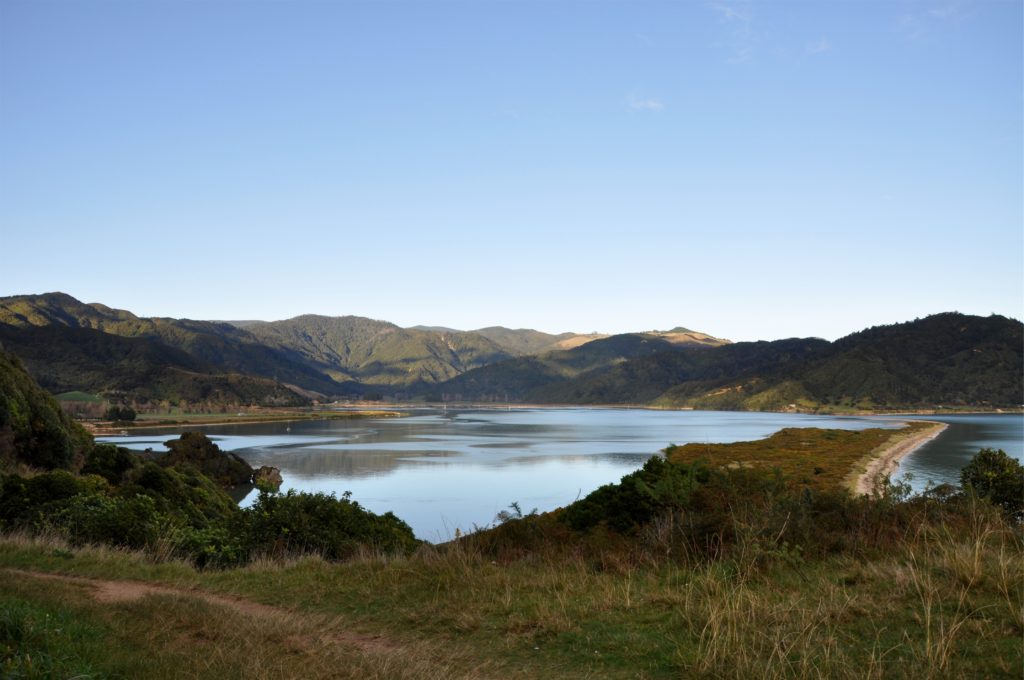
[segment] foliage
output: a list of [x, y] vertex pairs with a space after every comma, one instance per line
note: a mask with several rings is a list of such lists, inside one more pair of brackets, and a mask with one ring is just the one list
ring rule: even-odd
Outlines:
[[262, 493], [253, 507], [240, 510], [223, 489], [199, 470], [202, 466], [224, 474], [217, 461], [231, 461], [201, 434], [180, 439], [176, 450], [157, 461], [141, 459], [136, 453], [108, 445], [97, 446], [88, 459], [80, 477], [62, 469], [33, 476], [6, 475], [0, 478], [0, 530], [58, 534], [76, 546], [91, 543], [143, 549], [158, 555], [175, 555], [189, 559], [200, 566], [235, 566], [258, 556], [315, 553], [329, 559], [346, 559], [363, 548], [395, 553], [411, 551], [418, 543], [407, 525], [392, 514], [374, 515], [346, 496], [340, 499], [320, 494], [289, 493], [285, 495]]
[[40, 388], [24, 369], [20, 361], [13, 355], [0, 349], [0, 460], [17, 461], [36, 467], [47, 469], [67, 467], [73, 464], [75, 458], [85, 452], [93, 444], [89, 434], [65, 415], [53, 397]]
[[407, 553], [419, 545], [408, 525], [391, 513], [377, 515], [363, 508], [346, 493], [341, 498], [321, 493], [298, 493], [291, 490], [284, 494], [261, 493], [254, 504], [241, 512], [238, 531], [242, 550], [249, 555], [273, 555], [278, 556], [314, 553], [328, 560], [344, 559], [353, 555], [363, 546], [385, 553]]
[[979, 451], [961, 471], [961, 483], [964, 488], [968, 489], [980, 497], [989, 499], [993, 504], [1001, 508], [1008, 517], [1018, 521], [1024, 521], [1024, 467], [1020, 462], [1006, 454], [1003, 450], [984, 448]]
[[170, 522], [170, 518], [158, 511], [156, 503], [152, 497], [140, 494], [128, 497], [95, 493], [80, 493], [59, 504], [54, 505], [39, 528], [45, 530], [56, 530], [76, 545], [93, 544], [105, 544], [137, 549], [154, 546], [160, 536], [162, 527]]
[[656, 456], [649, 459], [640, 470], [624, 476], [619, 483], [604, 485], [584, 498], [568, 506], [561, 516], [574, 530], [581, 531], [603, 524], [619, 532], [635, 531], [658, 515], [685, 507], [697, 485], [707, 479], [707, 470], [697, 463], [692, 466], [676, 465]]
[[104, 420], [129, 422], [135, 420], [137, 414], [135, 410], [128, 406], [111, 405], [106, 411], [104, 415]]
[[91, 474], [103, 477], [112, 485], [120, 484], [126, 473], [141, 464], [138, 456], [129, 450], [110, 444], [96, 444], [87, 455], [85, 464], [81, 470], [82, 475]]
[[178, 439], [165, 442], [169, 452], [159, 459], [160, 465], [180, 467], [188, 465], [193, 466], [204, 475], [223, 487], [228, 488], [251, 483], [254, 471], [251, 466], [235, 454], [221, 451], [219, 447], [201, 432], [184, 432]]

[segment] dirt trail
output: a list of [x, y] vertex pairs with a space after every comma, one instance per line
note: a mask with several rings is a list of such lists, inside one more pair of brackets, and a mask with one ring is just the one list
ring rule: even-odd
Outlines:
[[192, 588], [182, 588], [131, 581], [107, 580], [9, 568], [3, 569], [4, 573], [37, 579], [62, 582], [87, 588], [94, 599], [99, 602], [112, 603], [133, 602], [152, 595], [192, 598], [254, 618], [306, 623], [310, 628], [323, 631], [315, 637], [325, 638], [337, 643], [358, 648], [365, 652], [378, 653], [399, 649], [400, 644], [383, 636], [368, 635], [352, 631], [324, 631], [325, 617], [314, 614], [308, 615], [279, 608], [245, 599], [216, 594]]

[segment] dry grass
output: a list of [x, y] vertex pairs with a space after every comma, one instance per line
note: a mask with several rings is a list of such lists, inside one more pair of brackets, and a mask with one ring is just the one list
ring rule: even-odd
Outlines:
[[778, 469], [791, 483], [817, 489], [830, 490], [846, 488], [850, 472], [862, 465], [867, 452], [878, 450], [893, 438], [904, 438], [921, 428], [931, 426], [914, 423], [901, 430], [875, 428], [855, 431], [808, 428], [786, 428], [764, 440], [723, 444], [691, 444], [671, 447], [665, 451], [667, 458], [674, 462], [688, 464], [703, 460], [713, 466], [755, 467], [767, 470]]

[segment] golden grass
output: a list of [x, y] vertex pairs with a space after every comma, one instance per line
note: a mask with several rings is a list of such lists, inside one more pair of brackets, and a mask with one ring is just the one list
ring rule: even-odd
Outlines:
[[818, 489], [846, 489], [850, 472], [863, 465], [865, 460], [895, 437], [903, 438], [928, 425], [913, 423], [900, 430], [874, 428], [857, 431], [813, 428], [786, 428], [763, 440], [725, 444], [690, 444], [666, 448], [666, 457], [673, 462], [689, 464], [699, 460], [713, 466], [742, 466], [766, 469], [778, 469], [791, 483]]

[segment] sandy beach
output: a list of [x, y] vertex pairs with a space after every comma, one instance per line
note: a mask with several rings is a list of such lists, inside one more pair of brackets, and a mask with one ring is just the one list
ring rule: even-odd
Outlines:
[[868, 495], [874, 492], [877, 482], [890, 476], [896, 471], [899, 463], [903, 458], [938, 436], [948, 427], [945, 423], [930, 421], [917, 421], [925, 423], [930, 426], [910, 432], [900, 430], [882, 446], [874, 452], [864, 471], [856, 480], [854, 488], [855, 493]]

